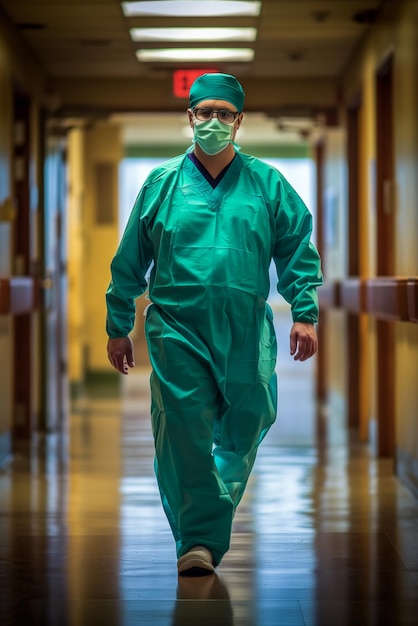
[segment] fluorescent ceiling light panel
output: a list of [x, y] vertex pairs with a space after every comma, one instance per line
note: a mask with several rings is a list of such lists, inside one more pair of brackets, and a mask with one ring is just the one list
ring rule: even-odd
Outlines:
[[128, 17], [135, 16], [160, 16], [183, 17], [196, 17], [243, 16], [259, 16], [261, 8], [261, 1], [218, 0], [216, 1], [208, 0], [162, 0], [158, 1], [145, 1], [121, 2], [124, 15]]
[[187, 28], [134, 28], [130, 29], [130, 34], [133, 41], [174, 41], [178, 42], [203, 41], [255, 41], [257, 33], [256, 29], [251, 27], [217, 28], [185, 27]]
[[141, 49], [136, 51], [136, 56], [140, 62], [180, 62], [225, 61], [238, 62], [243, 61], [248, 62], [253, 60], [254, 56], [254, 50], [247, 48], [200, 48], [196, 49], [192, 48], [169, 48], [167, 49]]

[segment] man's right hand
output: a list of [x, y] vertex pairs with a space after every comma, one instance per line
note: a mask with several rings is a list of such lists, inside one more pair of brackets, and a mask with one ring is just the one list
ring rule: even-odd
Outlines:
[[114, 368], [122, 374], [126, 375], [129, 371], [129, 367], [135, 367], [133, 343], [130, 337], [122, 337], [120, 338], [109, 338], [107, 346], [108, 356], [110, 362]]

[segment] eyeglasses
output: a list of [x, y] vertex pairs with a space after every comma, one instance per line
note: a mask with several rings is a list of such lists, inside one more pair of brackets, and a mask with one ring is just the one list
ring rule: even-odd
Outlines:
[[232, 111], [225, 109], [220, 110], [216, 110], [209, 108], [192, 108], [193, 113], [197, 120], [202, 121], [208, 121], [212, 119], [215, 112], [219, 121], [226, 124], [230, 124], [234, 122], [240, 113], [239, 111]]

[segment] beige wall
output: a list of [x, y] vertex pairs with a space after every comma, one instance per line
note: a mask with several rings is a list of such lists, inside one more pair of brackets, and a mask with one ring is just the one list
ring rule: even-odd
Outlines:
[[[418, 230], [418, 86], [418, 2], [409, 2], [402, 6], [397, 27], [397, 38], [399, 42], [399, 51], [396, 58], [396, 142], [395, 147], [397, 159], [396, 164], [396, 175], [398, 187], [396, 262], [398, 275], [418, 276], [418, 248], [417, 244]], [[418, 424], [417, 420], [418, 394], [417, 378], [418, 370], [418, 325], [397, 324], [396, 333], [397, 345], [396, 358], [397, 384], [396, 403], [398, 419], [396, 434], [398, 445], [398, 464], [399, 472], [414, 485], [418, 494], [418, 474], [416, 468], [418, 461]]]
[[[388, 2], [385, 6], [381, 20], [356, 56], [347, 73], [345, 84], [345, 93], [347, 102], [362, 89], [364, 118], [361, 148], [365, 157], [365, 164], [369, 171], [365, 198], [370, 220], [374, 226], [373, 215], [370, 215], [373, 201], [372, 185], [373, 165], [375, 161], [375, 125], [374, 116], [375, 108], [374, 75], [377, 67], [389, 53], [393, 52], [394, 56], [395, 167], [397, 188], [396, 271], [397, 275], [416, 275], [418, 271], [418, 249], [416, 245], [416, 234], [418, 230], [418, 211], [411, 211], [411, 207], [417, 206], [418, 194], [418, 178], [416, 174], [418, 158], [418, 126], [417, 121], [418, 99], [418, 1], [400, 0], [396, 3]], [[374, 273], [374, 254], [369, 259], [369, 273]], [[373, 254], [373, 232], [369, 244], [369, 251]]]
[[346, 149], [346, 137], [343, 129], [331, 129], [326, 132], [325, 141], [326, 160], [324, 166], [324, 209], [326, 226], [324, 236], [326, 245], [323, 256], [323, 260], [326, 273], [326, 279], [330, 281], [341, 278], [347, 274], [347, 184], [345, 155]]
[[398, 198], [396, 231], [397, 235], [396, 252], [396, 261], [397, 273], [401, 275], [418, 275], [418, 248], [417, 244], [418, 224], [418, 115], [418, 1], [404, 3], [396, 27], [396, 39], [397, 43], [395, 59], [395, 105], [396, 117], [395, 121], [396, 133], [395, 141], [397, 193]]
[[[396, 261], [398, 274], [418, 276], [418, 248], [417, 244], [418, 230], [418, 87], [418, 2], [408, 2], [402, 6], [397, 26], [397, 37], [399, 41], [399, 51], [396, 58], [396, 144], [396, 175], [398, 186]], [[396, 431], [399, 473], [415, 486], [415, 492], [418, 493], [418, 474], [416, 468], [418, 461], [418, 425], [417, 421], [418, 393], [417, 383], [418, 365], [418, 325], [397, 324], [396, 335], [397, 344], [396, 359], [396, 403], [398, 419]]]
[[[326, 225], [324, 235], [325, 246], [323, 256], [324, 275], [326, 283], [340, 279], [346, 275], [347, 257], [347, 196], [345, 150], [346, 137], [343, 129], [330, 129], [325, 132], [324, 141], [326, 159], [324, 165], [324, 221]], [[340, 356], [346, 353], [346, 316], [339, 311], [331, 310], [327, 316], [326, 335], [326, 349], [328, 401], [330, 420], [334, 419], [338, 416], [346, 417], [346, 381], [347, 377], [345, 360]]]

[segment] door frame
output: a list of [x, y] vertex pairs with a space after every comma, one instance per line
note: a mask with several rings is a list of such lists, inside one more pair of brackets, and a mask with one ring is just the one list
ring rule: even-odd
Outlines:
[[[13, 87], [13, 142], [12, 146], [13, 180], [13, 193], [16, 209], [16, 219], [14, 223], [13, 249], [12, 256], [13, 260], [12, 273], [17, 276], [29, 276], [33, 274], [33, 264], [31, 243], [32, 239], [32, 232], [30, 198], [31, 100], [29, 96], [16, 82]], [[32, 312], [26, 312], [14, 316], [13, 323], [13, 406], [12, 435], [13, 441], [30, 439], [36, 427], [35, 418], [33, 386], [33, 326]]]
[[[376, 272], [378, 276], [392, 276], [395, 270], [395, 240], [394, 236], [395, 218], [394, 195], [395, 184], [394, 139], [394, 54], [390, 51], [376, 69], [375, 76], [376, 98], [376, 193], [377, 229]], [[377, 452], [379, 456], [394, 456], [395, 452], [395, 333], [394, 321], [376, 320], [376, 328], [377, 418]]]

